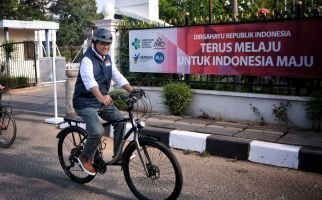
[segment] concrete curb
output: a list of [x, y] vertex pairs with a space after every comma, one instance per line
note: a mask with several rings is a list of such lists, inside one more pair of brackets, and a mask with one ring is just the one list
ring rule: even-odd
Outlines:
[[[163, 132], [158, 131], [154, 128], [147, 127], [143, 130], [145, 134], [153, 136], [161, 134], [165, 138], [167, 134], [169, 138], [169, 143], [164, 143], [167, 145], [174, 148], [186, 150], [191, 150], [199, 152], [205, 151], [213, 155], [231, 158], [239, 160], [247, 160], [252, 162], [270, 165], [279, 167], [283, 167], [305, 171], [309, 171], [313, 172], [322, 173], [322, 149], [318, 148], [305, 147], [290, 145], [267, 142], [217, 135], [213, 135], [187, 131], [163, 129]], [[167, 141], [164, 138], [162, 142]]]
[[[322, 173], [322, 149], [320, 148], [305, 147], [299, 146], [282, 144], [232, 137], [218, 135], [214, 135], [180, 130], [174, 130], [162, 128], [147, 127], [143, 130], [143, 134], [158, 138], [163, 143], [169, 147], [184, 150], [190, 150], [198, 152], [207, 152], [212, 155], [213, 155], [241, 160], [247, 160], [253, 162], [275, 166], [314, 172]], [[66, 122], [65, 124], [61, 124], [60, 129], [69, 125]], [[109, 136], [113, 137], [112, 127]], [[126, 132], [130, 129], [130, 124], [128, 124]], [[85, 124], [80, 124], [83, 129]]]

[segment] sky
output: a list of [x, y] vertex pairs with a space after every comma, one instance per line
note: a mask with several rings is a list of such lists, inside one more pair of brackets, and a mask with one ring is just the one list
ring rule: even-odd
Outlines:
[[97, 13], [100, 13], [101, 12], [105, 2], [110, 2], [114, 4], [115, 4], [115, 0], [96, 0], [97, 9]]

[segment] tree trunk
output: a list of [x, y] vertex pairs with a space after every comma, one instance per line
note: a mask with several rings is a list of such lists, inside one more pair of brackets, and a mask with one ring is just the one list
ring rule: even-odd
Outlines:
[[233, 0], [233, 15], [235, 19], [238, 15], [238, 0]]

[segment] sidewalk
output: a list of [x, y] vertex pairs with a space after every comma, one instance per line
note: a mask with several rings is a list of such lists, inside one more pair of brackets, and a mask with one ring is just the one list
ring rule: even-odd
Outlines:
[[171, 147], [202, 152], [206, 151], [211, 154], [241, 160], [248, 160], [253, 162], [308, 171], [312, 171], [322, 173], [322, 133], [302, 130], [290, 129], [270, 125], [264, 126], [249, 125], [231, 122], [218, 121], [206, 119], [198, 119], [187, 117], [168, 116], [160, 115], [155, 115], [150, 118], [146, 122], [149, 127], [144, 130], [151, 135], [162, 138], [160, 139]]
[[[232, 122], [218, 121], [208, 119], [172, 116], [168, 116], [155, 113], [146, 121], [147, 127], [144, 129], [144, 133], [157, 137], [164, 143], [171, 147], [186, 150], [191, 150], [199, 152], [206, 152], [212, 155], [222, 156], [239, 160], [248, 160], [252, 162], [315, 172], [322, 173], [322, 132], [315, 132], [303, 130], [289, 129], [272, 125], [262, 126], [250, 125]], [[23, 112], [32, 115], [39, 115], [44, 116], [44, 120], [54, 116], [54, 104], [53, 85], [48, 86], [34, 87], [10, 91], [12, 95], [4, 95], [3, 101], [10, 101], [14, 109], [14, 113], [19, 113]], [[66, 107], [65, 88], [64, 83], [57, 84], [58, 104], [58, 113], [61, 118], [66, 115]]]

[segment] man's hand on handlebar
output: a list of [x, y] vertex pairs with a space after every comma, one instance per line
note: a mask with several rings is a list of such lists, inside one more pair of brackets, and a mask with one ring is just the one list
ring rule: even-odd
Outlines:
[[141, 89], [133, 89], [131, 93], [130, 92], [130, 96], [136, 97], [139, 98], [143, 98], [141, 97], [145, 96], [145, 94], [143, 90]]
[[98, 101], [104, 105], [105, 106], [106, 106], [112, 103], [112, 99], [109, 95], [105, 95], [100, 97], [99, 96]]
[[145, 92], [141, 89], [133, 89], [131, 93], [130, 91], [130, 94], [124, 93], [117, 93], [110, 96], [109, 96], [113, 102], [113, 100], [122, 100], [126, 102], [127, 104], [131, 104], [135, 103], [137, 99], [141, 99], [142, 97], [146, 97], [145, 94]]

